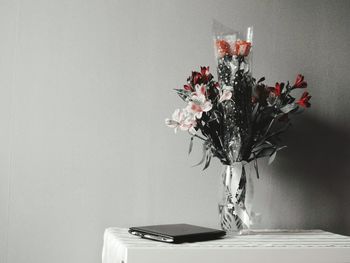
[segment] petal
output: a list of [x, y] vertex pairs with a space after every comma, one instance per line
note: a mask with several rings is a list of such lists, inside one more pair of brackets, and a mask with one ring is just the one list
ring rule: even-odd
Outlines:
[[192, 102], [191, 101], [188, 108], [191, 112], [196, 113], [201, 112], [202, 110], [200, 106]]
[[197, 131], [196, 130], [193, 126], [189, 129], [189, 132], [193, 135], [195, 135]]
[[222, 102], [226, 100], [230, 100], [232, 96], [232, 92], [225, 90], [222, 94], [219, 99], [219, 102]]
[[171, 128], [174, 128], [178, 126], [179, 124], [179, 123], [173, 120], [167, 119], [165, 121], [167, 126]]
[[212, 105], [210, 101], [206, 101], [203, 105], [202, 107], [202, 111], [206, 112], [211, 110], [212, 109]]
[[202, 111], [200, 112], [195, 113], [195, 117], [198, 119], [201, 119], [202, 115]]
[[204, 96], [201, 92], [199, 95], [195, 96], [193, 100], [197, 103], [195, 104], [204, 104], [206, 100], [205, 94]]
[[178, 120], [179, 118], [180, 109], [176, 109], [172, 115], [172, 119], [174, 120]]
[[206, 92], [206, 87], [205, 85], [201, 85], [197, 84], [196, 86], [195, 84], [195, 92], [192, 93], [192, 96], [197, 96], [199, 97], [204, 96], [205, 98]]
[[201, 74], [205, 76], [209, 75], [209, 66], [207, 67], [200, 67], [201, 69]]
[[232, 86], [224, 85], [222, 89], [223, 91], [227, 90], [228, 91], [232, 91], [233, 89], [233, 87]]
[[201, 86], [200, 91], [201, 94], [205, 96], [206, 94], [206, 88], [203, 84], [203, 86]]
[[306, 91], [304, 92], [303, 93], [301, 97], [301, 99], [302, 99], [308, 96], [310, 94]]
[[186, 84], [185, 86], [184, 84], [184, 90], [189, 91], [193, 90], [192, 89], [191, 86]]
[[190, 126], [183, 124], [182, 124], [179, 126], [180, 130], [184, 131], [188, 130]]

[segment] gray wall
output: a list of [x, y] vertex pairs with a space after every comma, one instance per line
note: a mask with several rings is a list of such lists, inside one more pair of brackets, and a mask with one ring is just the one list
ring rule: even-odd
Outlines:
[[200, 157], [200, 146], [198, 142], [193, 156], [187, 157], [188, 134], [175, 134], [164, 125], [164, 118], [170, 115], [175, 108], [183, 106], [171, 89], [181, 87], [190, 71], [201, 65], [214, 66], [211, 33], [211, 22], [214, 17], [238, 30], [252, 24], [255, 30], [254, 71], [256, 78], [265, 75], [269, 83], [284, 80], [293, 80], [298, 72], [305, 74], [313, 97], [311, 110], [295, 120], [295, 124], [286, 137], [289, 148], [278, 155], [277, 161], [268, 167], [260, 160], [262, 175], [257, 187], [258, 201], [257, 206], [263, 213], [262, 227], [287, 228], [320, 228], [350, 235], [349, 150], [350, 53], [348, 49], [350, 38], [350, 1], [191, 1], [43, 0], [9, 1], [1, 0], [0, 5], [0, 263], [75, 262], [99, 262], [104, 228], [111, 226], [124, 226], [171, 222], [187, 222], [202, 225], [217, 226], [217, 205], [220, 165], [217, 161], [204, 173], [198, 168], [190, 168]]

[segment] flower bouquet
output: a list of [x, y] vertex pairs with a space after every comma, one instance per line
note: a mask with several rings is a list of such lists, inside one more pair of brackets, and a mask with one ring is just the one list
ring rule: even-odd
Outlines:
[[209, 71], [209, 67], [201, 67], [199, 72], [193, 71], [183, 88], [175, 90], [186, 105], [183, 109], [176, 109], [171, 118], [165, 120], [167, 126], [174, 128], [176, 133], [179, 130], [188, 131], [190, 138], [189, 152], [191, 152], [194, 138], [200, 139], [203, 143], [203, 156], [198, 165], [203, 164], [205, 170], [209, 165], [213, 156], [218, 158], [224, 166], [223, 179], [223, 196], [219, 206], [220, 226], [229, 233], [240, 233], [245, 229], [249, 228], [253, 220], [254, 214], [250, 209], [250, 205], [246, 199], [247, 183], [246, 165], [252, 163], [259, 179], [258, 158], [269, 157], [269, 163], [273, 162], [278, 151], [287, 146], [281, 144], [280, 135], [286, 131], [290, 125], [290, 115], [302, 112], [306, 108], [310, 107], [310, 96], [308, 92], [303, 92], [300, 98], [296, 99], [292, 94], [293, 90], [304, 89], [308, 86], [302, 75], [298, 75], [294, 83], [277, 83], [273, 86], [264, 85], [264, 77], [257, 80], [251, 75], [251, 61], [253, 45], [252, 39], [254, 31], [249, 27], [244, 41], [237, 32], [221, 32], [214, 34], [214, 42], [217, 65], [217, 81]]

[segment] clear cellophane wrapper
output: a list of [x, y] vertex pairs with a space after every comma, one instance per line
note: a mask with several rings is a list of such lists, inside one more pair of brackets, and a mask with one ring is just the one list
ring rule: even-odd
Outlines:
[[218, 22], [214, 21], [213, 28], [214, 47], [217, 64], [217, 70], [219, 85], [221, 90], [227, 90], [231, 91], [233, 95], [231, 100], [224, 101], [222, 104], [223, 118], [223, 136], [222, 140], [224, 149], [230, 158], [230, 163], [238, 162], [246, 159], [249, 149], [248, 143], [252, 124], [251, 118], [252, 104], [251, 100], [252, 96], [252, 83], [251, 70], [252, 50], [253, 28], [248, 26], [246, 35], [227, 27]]

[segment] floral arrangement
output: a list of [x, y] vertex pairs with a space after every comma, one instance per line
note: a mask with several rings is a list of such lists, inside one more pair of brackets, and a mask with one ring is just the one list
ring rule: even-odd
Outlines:
[[252, 161], [259, 177], [257, 159], [268, 156], [270, 163], [274, 160], [278, 151], [287, 146], [281, 144], [280, 135], [286, 131], [291, 124], [289, 116], [301, 112], [306, 108], [310, 107], [310, 95], [306, 90], [297, 100], [292, 94], [294, 90], [305, 90], [307, 86], [304, 76], [299, 74], [293, 84], [283, 82], [270, 86], [264, 83], [265, 77], [258, 80], [252, 77], [250, 66], [250, 56], [252, 52], [252, 42], [251, 38], [252, 32], [248, 32], [247, 41], [225, 36], [218, 36], [214, 39], [218, 70], [218, 80], [215, 80], [208, 67], [201, 67], [199, 72], [193, 71], [183, 88], [174, 90], [186, 104], [185, 108], [175, 110], [171, 118], [165, 120], [166, 125], [177, 130], [186, 131], [191, 135], [189, 152], [191, 152], [194, 137], [203, 141], [203, 158], [197, 165], [204, 163], [204, 170], [209, 166], [212, 157], [216, 157], [225, 165], [231, 165], [236, 162], [244, 162], [248, 163]]

